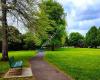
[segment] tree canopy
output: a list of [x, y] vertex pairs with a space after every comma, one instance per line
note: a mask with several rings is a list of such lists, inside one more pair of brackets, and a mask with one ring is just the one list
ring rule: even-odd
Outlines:
[[69, 42], [70, 46], [81, 47], [85, 46], [84, 45], [84, 38], [80, 33], [76, 32], [72, 32], [71, 34], [70, 32], [69, 38]]
[[66, 33], [65, 28], [66, 30], [66, 24], [64, 10], [62, 6], [60, 6], [62, 5], [57, 2], [53, 0], [49, 0], [47, 1], [43, 1], [42, 4], [43, 5], [45, 6], [44, 11], [50, 21], [50, 25], [52, 28], [52, 29], [48, 31], [48, 35], [52, 37], [53, 34], [55, 34], [51, 40], [50, 40], [48, 45], [51, 46], [51, 47], [53, 51], [55, 47], [63, 45], [65, 43]]
[[99, 26], [97, 33], [97, 43], [99, 47], [100, 45], [100, 28]]
[[97, 42], [97, 33], [100, 31], [95, 27], [97, 26], [92, 26], [88, 32], [86, 34], [86, 44], [90, 47], [97, 47], [98, 43]]

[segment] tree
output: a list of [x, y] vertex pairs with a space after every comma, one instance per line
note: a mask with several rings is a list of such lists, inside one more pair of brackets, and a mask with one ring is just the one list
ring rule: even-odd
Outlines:
[[23, 34], [23, 41], [24, 45], [23, 43], [23, 49], [27, 50], [28, 49], [29, 50], [36, 49], [36, 46], [40, 46], [41, 42], [41, 39], [40, 39], [31, 33], [29, 32], [25, 34]]
[[76, 32], [72, 32], [71, 34], [70, 32], [69, 39], [70, 46], [81, 47], [85, 46], [84, 45], [84, 38], [80, 33]]
[[[44, 9], [45, 13], [48, 17], [50, 21], [50, 25], [52, 28], [52, 30], [48, 31], [48, 34], [50, 38], [48, 39], [52, 38], [51, 39], [47, 45], [51, 46], [52, 50], [56, 49], [54, 48], [62, 45], [65, 43], [66, 33], [65, 29], [66, 25], [65, 16], [63, 7], [57, 2], [53, 0], [49, 0], [47, 1], [45, 0], [41, 3], [46, 6]], [[56, 34], [53, 36], [51, 35]]]
[[98, 44], [97, 43], [97, 31], [98, 31], [96, 27], [97, 26], [92, 26], [88, 32], [86, 34], [86, 42], [87, 46], [92, 48], [95, 47], [96, 48]]
[[0, 11], [2, 12], [2, 16], [0, 16], [0, 19], [2, 23], [2, 60], [8, 60], [8, 34], [7, 36], [8, 30], [8, 26], [7, 19], [8, 15], [9, 15], [17, 19], [17, 22], [22, 23], [23, 23], [25, 27], [26, 27], [29, 32], [30, 30], [33, 34], [37, 34], [37, 35], [41, 32], [39, 28], [41, 27], [45, 27], [44, 28], [42, 31], [43, 33], [43, 30], [47, 30], [48, 29], [44, 29], [48, 27], [44, 26], [38, 26], [40, 25], [36, 23], [40, 20], [38, 19], [40, 19], [38, 15], [37, 14], [39, 13], [38, 9], [39, 9], [37, 0], [1, 0], [0, 5], [0, 9], [1, 9]]
[[99, 26], [97, 33], [97, 43], [99, 47], [100, 45], [100, 28]]
[[8, 28], [8, 50], [18, 50], [22, 49], [22, 48], [21, 42], [22, 44], [21, 39], [22, 34], [17, 30], [19, 29], [14, 28], [16, 27], [10, 26]]
[[3, 58], [1, 59], [6, 60], [8, 59], [8, 47], [7, 43], [8, 45], [7, 38], [7, 26], [8, 28], [7, 19], [7, 10], [6, 5], [7, 1], [5, 0], [1, 0], [1, 4], [2, 12], [2, 27], [3, 25], [2, 30], [2, 35], [3, 33], [2, 38], [2, 56]]
[[68, 36], [66, 36], [66, 39], [64, 47], [65, 46], [69, 46], [70, 45], [69, 42]]
[[[9, 26], [8, 29], [8, 50], [17, 50], [15, 49], [19, 50], [21, 47], [20, 43], [21, 45], [21, 36], [22, 34], [17, 30], [19, 29], [17, 29], [13, 26]], [[1, 42], [2, 44], [2, 36], [0, 32], [0, 46], [2, 46]], [[2, 48], [3, 47], [0, 47], [0, 52]], [[2, 31], [1, 27], [0, 30], [1, 31]], [[20, 48], [19, 49], [19, 47], [20, 47]]]
[[2, 33], [1, 25], [0, 26], [0, 53], [2, 50], [2, 34], [1, 31]]

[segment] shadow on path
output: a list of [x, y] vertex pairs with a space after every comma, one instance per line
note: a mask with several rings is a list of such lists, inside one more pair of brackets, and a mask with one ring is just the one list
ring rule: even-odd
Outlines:
[[53, 67], [43, 60], [44, 53], [43, 52], [39, 52], [36, 57], [32, 58], [30, 62], [31, 64], [32, 71], [35, 76], [37, 80], [72, 80], [70, 78], [66, 76], [62, 73]]

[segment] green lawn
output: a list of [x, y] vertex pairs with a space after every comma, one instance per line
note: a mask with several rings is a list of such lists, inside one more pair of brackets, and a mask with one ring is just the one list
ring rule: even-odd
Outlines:
[[[29, 65], [29, 59], [35, 55], [35, 51], [10, 51], [9, 53], [9, 57], [12, 56], [16, 57], [15, 58], [15, 60], [23, 60], [23, 65], [24, 67], [28, 67]], [[8, 62], [4, 62], [0, 61], [0, 73], [5, 73], [9, 68], [9, 63]], [[0, 60], [1, 58], [1, 52], [0, 54]]]
[[51, 63], [55, 65], [60, 69], [64, 71], [64, 72], [68, 74], [73, 78], [76, 80], [100, 80], [100, 49], [88, 49], [82, 48], [84, 49], [78, 48], [65, 48], [63, 49], [59, 49], [56, 51], [47, 51], [46, 54], [45, 59], [47, 60]]

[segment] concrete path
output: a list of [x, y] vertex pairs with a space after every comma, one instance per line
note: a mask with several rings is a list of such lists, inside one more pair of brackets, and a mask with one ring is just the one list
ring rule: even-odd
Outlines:
[[53, 67], [49, 64], [43, 60], [43, 52], [39, 52], [39, 53], [36, 57], [32, 58], [30, 64], [31, 62], [32, 71], [35, 76], [37, 80], [72, 80], [70, 78], [66, 76], [62, 73]]

